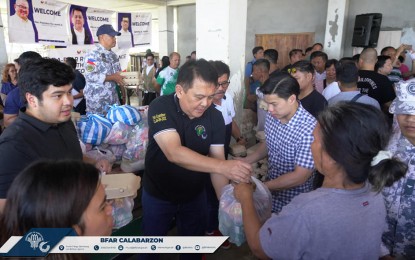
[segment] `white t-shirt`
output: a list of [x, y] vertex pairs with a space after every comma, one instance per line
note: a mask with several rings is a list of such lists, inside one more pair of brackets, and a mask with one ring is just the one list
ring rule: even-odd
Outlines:
[[146, 75], [148, 75], [151, 70], [154, 66], [154, 64], [150, 66], [146, 66]]
[[83, 27], [81, 31], [82, 32], [77, 31], [74, 27], [73, 30], [74, 30], [76, 37], [78, 46], [79, 45], [84, 45], [85, 37], [85, 31]]
[[325, 71], [322, 73], [321, 74], [316, 71], [315, 72], [315, 80], [314, 78], [315, 89], [320, 93], [322, 93], [324, 88], [324, 79], [326, 79], [326, 71]]
[[25, 21], [15, 14], [15, 15], [9, 17], [9, 42], [14, 43], [34, 43], [35, 41], [35, 34], [32, 21], [28, 19]]
[[226, 95], [226, 93], [223, 99], [222, 97], [221, 104], [222, 105], [219, 105], [215, 104], [215, 108], [221, 112], [225, 122], [225, 125], [232, 123], [232, 120], [235, 115], [234, 104], [233, 99], [230, 95]]
[[328, 102], [328, 100], [336, 95], [341, 92], [337, 82], [335, 81], [331, 83], [323, 90], [322, 94], [325, 98]]
[[121, 35], [117, 37], [117, 42], [119, 50], [120, 49], [127, 49], [132, 48], [132, 36], [131, 32], [122, 30], [120, 30]]

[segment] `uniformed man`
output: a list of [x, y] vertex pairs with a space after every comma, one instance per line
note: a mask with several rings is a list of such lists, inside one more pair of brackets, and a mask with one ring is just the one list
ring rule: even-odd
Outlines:
[[388, 227], [382, 238], [384, 246], [382, 252], [383, 259], [389, 259], [385, 255], [391, 256], [395, 259], [414, 259], [415, 253], [415, 242], [414, 244], [415, 230], [414, 214], [415, 208], [415, 131], [415, 91], [415, 80], [410, 80], [396, 85], [396, 97], [390, 106], [389, 112], [394, 114], [399, 125], [399, 129], [395, 127], [394, 133], [389, 143], [388, 148], [392, 156], [407, 164], [408, 169], [404, 177], [397, 181], [390, 187], [384, 188], [382, 193], [384, 195], [387, 212], [387, 221]]
[[121, 87], [122, 91], [125, 83], [121, 74], [121, 66], [117, 55], [111, 50], [116, 44], [116, 40], [115, 36], [121, 35], [109, 24], [104, 24], [99, 27], [97, 31], [97, 35], [99, 42], [96, 49], [90, 52], [85, 56], [84, 61], [86, 84], [84, 91], [84, 95], [86, 100], [86, 111], [89, 112], [99, 114], [106, 114], [109, 105], [118, 104], [120, 103], [116, 89], [117, 84]]

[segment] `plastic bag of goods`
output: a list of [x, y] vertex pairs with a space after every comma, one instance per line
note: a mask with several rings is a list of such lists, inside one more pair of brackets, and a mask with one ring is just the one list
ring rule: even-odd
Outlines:
[[[241, 204], [236, 199], [234, 196], [234, 189], [233, 185], [229, 184], [223, 188], [219, 206], [219, 229], [224, 236], [229, 236], [229, 241], [239, 246], [246, 241], [243, 225]], [[270, 192], [266, 186], [262, 182], [251, 176], [252, 181], [256, 186], [253, 194], [254, 206], [262, 224], [271, 216], [272, 204], [272, 197]]]

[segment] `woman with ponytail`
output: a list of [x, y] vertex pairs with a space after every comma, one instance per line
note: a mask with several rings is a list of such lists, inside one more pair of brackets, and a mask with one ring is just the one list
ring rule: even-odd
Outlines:
[[318, 123], [313, 133], [314, 140], [311, 146], [315, 167], [325, 177], [321, 188], [308, 193], [301, 194], [294, 198], [290, 204], [286, 205], [278, 215], [274, 215], [261, 227], [252, 202], [252, 187], [248, 184], [235, 184], [235, 197], [241, 202], [244, 226], [248, 243], [252, 251], [260, 258], [287, 259], [352, 259], [357, 260], [378, 259], [381, 245], [381, 239], [385, 226], [386, 210], [381, 192], [383, 187], [391, 185], [405, 174], [406, 165], [396, 159], [391, 158], [389, 153], [383, 151], [387, 145], [389, 138], [389, 126], [380, 110], [372, 106], [358, 103], [350, 103], [340, 102], [335, 105], [328, 107], [318, 115]]

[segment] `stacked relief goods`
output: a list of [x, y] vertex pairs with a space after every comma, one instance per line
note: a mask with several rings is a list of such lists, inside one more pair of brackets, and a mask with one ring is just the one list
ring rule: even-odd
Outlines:
[[147, 113], [148, 107], [143, 107], [137, 108], [127, 105], [118, 106], [113, 104], [109, 109], [105, 119], [102, 115], [90, 114], [80, 119], [77, 123], [79, 137], [82, 142], [86, 144], [86, 150], [85, 154], [90, 157], [95, 159], [99, 159], [103, 158], [107, 159], [112, 163], [120, 163], [122, 172], [136, 172], [144, 169], [144, 162], [148, 137]]
[[[106, 159], [111, 163], [120, 163], [122, 172], [137, 172], [144, 169], [144, 162], [148, 138], [148, 131], [147, 118], [148, 106], [138, 108], [126, 105], [120, 106], [114, 105], [109, 108], [106, 117], [94, 114], [89, 114], [79, 119], [76, 124], [79, 138], [85, 145], [85, 155], [96, 160]], [[119, 228], [129, 223], [132, 219], [132, 211], [137, 190], [139, 186], [139, 177], [131, 174], [117, 174], [111, 175], [102, 179], [103, 183], [107, 180], [106, 187], [106, 192], [107, 196], [111, 201], [113, 208], [114, 228]], [[113, 191], [119, 192], [115, 196]]]

